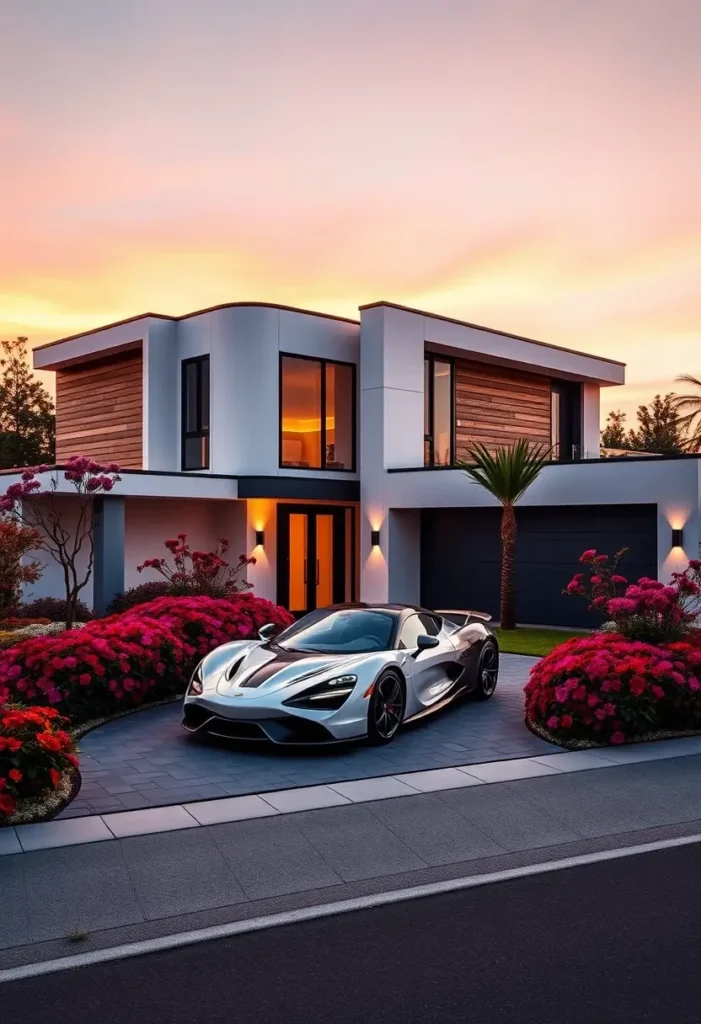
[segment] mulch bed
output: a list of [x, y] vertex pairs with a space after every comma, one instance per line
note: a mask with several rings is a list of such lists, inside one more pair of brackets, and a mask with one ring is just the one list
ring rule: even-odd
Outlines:
[[78, 768], [72, 768], [65, 772], [59, 784], [51, 791], [35, 798], [29, 798], [19, 801], [15, 813], [0, 823], [0, 827], [37, 823], [51, 821], [75, 799], [81, 787], [81, 776]]
[[[536, 736], [554, 745], [567, 750], [579, 750], [609, 748], [617, 748], [616, 744], [610, 744], [593, 740], [575, 739], [564, 741], [559, 737], [555, 737], [547, 728], [539, 724], [525, 719], [525, 725]], [[633, 744], [701, 735], [701, 729], [677, 730], [678, 731], [658, 729], [641, 735], [631, 739], [621, 746], [628, 746]]]

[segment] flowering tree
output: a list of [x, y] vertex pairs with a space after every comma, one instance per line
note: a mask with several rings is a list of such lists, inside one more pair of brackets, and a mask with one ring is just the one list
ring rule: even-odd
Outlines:
[[0, 521], [0, 619], [4, 619], [15, 614], [21, 598], [23, 584], [36, 582], [40, 578], [43, 568], [37, 560], [25, 560], [28, 552], [39, 547], [41, 538], [38, 531], [12, 520]]
[[179, 534], [177, 538], [165, 541], [165, 546], [174, 558], [172, 566], [165, 558], [148, 559], [136, 568], [141, 572], [145, 569], [154, 569], [166, 580], [170, 595], [200, 595], [214, 597], [226, 597], [233, 593], [251, 589], [251, 584], [241, 578], [241, 574], [247, 565], [254, 565], [257, 559], [241, 554], [236, 564], [232, 566], [223, 556], [230, 550], [227, 538], [221, 538], [213, 551], [207, 552], [199, 550], [191, 551], [185, 534]]
[[614, 629], [629, 639], [655, 643], [666, 643], [684, 638], [697, 626], [701, 605], [701, 560], [691, 560], [686, 570], [672, 574], [672, 582], [668, 585], [644, 576], [632, 585], [618, 571], [618, 564], [626, 549], [619, 551], [613, 559], [590, 548], [579, 557], [584, 570], [575, 575], [565, 589], [566, 594], [583, 597], [588, 601], [590, 610], [601, 614]]
[[66, 507], [58, 500], [58, 472], [51, 475], [48, 489], [42, 489], [41, 477], [50, 470], [45, 466], [23, 471], [20, 482], [11, 485], [0, 499], [0, 512], [6, 515], [6, 521], [17, 523], [36, 531], [38, 535], [37, 548], [45, 551], [62, 567], [66, 600], [66, 627], [71, 628], [75, 620], [75, 611], [79, 596], [91, 577], [94, 563], [94, 527], [96, 520], [95, 498], [110, 491], [120, 479], [119, 466], [113, 463], [102, 465], [86, 456], [74, 456], [63, 465], [63, 475], [75, 491], [77, 500], [71, 503], [70, 518]]

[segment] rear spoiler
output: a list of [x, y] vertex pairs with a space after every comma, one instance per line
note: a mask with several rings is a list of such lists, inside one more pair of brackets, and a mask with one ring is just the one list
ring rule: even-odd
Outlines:
[[489, 622], [492, 618], [491, 614], [475, 610], [444, 610], [436, 609], [436, 614], [440, 615], [460, 628], [466, 627], [471, 619], [477, 619], [484, 622]]

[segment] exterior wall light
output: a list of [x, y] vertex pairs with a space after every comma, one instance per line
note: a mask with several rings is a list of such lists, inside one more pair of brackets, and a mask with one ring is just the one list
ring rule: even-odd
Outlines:
[[264, 530], [255, 530], [255, 545], [262, 547], [264, 544]]
[[683, 529], [672, 529], [672, 546], [682, 548], [683, 546]]
[[371, 530], [371, 547], [380, 547], [380, 530]]

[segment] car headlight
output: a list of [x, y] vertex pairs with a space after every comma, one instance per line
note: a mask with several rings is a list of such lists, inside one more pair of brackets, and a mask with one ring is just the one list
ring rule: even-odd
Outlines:
[[354, 686], [357, 682], [357, 676], [353, 674], [346, 674], [334, 678], [328, 681], [325, 685], [332, 687], [340, 686], [341, 687]]
[[285, 701], [284, 704], [288, 706], [321, 711], [338, 710], [352, 693], [357, 682], [357, 675], [345, 674], [327, 681], [320, 683]]
[[202, 663], [200, 663], [196, 668], [191, 679], [188, 690], [188, 695], [198, 695], [203, 692], [202, 673]]

